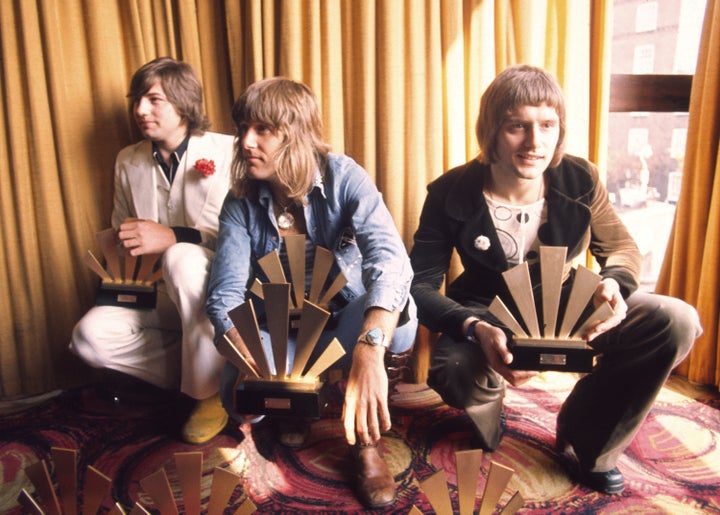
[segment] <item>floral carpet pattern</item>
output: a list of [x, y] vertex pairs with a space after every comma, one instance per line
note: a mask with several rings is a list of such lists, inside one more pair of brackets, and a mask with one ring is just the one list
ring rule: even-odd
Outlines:
[[[41, 404], [0, 417], [0, 513], [21, 513], [17, 498], [23, 488], [32, 493], [35, 488], [25, 474], [25, 468], [43, 458], [52, 472], [50, 449], [56, 447], [78, 450], [79, 502], [81, 506], [84, 472], [90, 465], [112, 479], [112, 489], [99, 513], [107, 513], [117, 502], [128, 512], [137, 501], [152, 513], [160, 513], [139, 482], [163, 467], [172, 487], [179, 513], [183, 513], [183, 501], [173, 457], [176, 452], [203, 452], [202, 504], [208, 506], [215, 467], [223, 468], [241, 477], [224, 512], [232, 515], [249, 498], [260, 513], [390, 513], [407, 514], [414, 508], [423, 513], [434, 513], [420, 482], [443, 469], [453, 510], [458, 510], [455, 452], [470, 449], [471, 425], [464, 413], [446, 406], [425, 384], [401, 384], [392, 401], [393, 427], [383, 438], [382, 449], [398, 484], [398, 500], [390, 509], [370, 511], [362, 510], [348, 484], [350, 464], [339, 419], [343, 382], [327, 387], [329, 402], [328, 415], [313, 424], [308, 442], [296, 451], [278, 445], [271, 420], [238, 429], [230, 426], [210, 442], [197, 446], [183, 444], [175, 433], [188, 408], [173, 404], [133, 409], [108, 408], [97, 400], [91, 387], [64, 392]], [[691, 514], [720, 513], [720, 401], [717, 397], [701, 402], [665, 387], [643, 427], [618, 464], [626, 479], [626, 490], [619, 496], [604, 496], [579, 485], [573, 478], [571, 464], [554, 450], [555, 415], [575, 381], [571, 374], [545, 372], [520, 388], [509, 388], [506, 397], [507, 431], [497, 452], [484, 454], [477, 486], [475, 510], [479, 508], [491, 461], [515, 470], [495, 510], [499, 511], [517, 490], [525, 501], [518, 513], [547, 514], [576, 513]]]

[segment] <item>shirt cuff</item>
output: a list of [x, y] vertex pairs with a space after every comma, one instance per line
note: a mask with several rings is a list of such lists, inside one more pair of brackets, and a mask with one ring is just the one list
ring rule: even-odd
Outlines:
[[175, 235], [177, 243], [187, 243], [200, 244], [202, 241], [201, 233], [196, 229], [189, 227], [171, 227]]

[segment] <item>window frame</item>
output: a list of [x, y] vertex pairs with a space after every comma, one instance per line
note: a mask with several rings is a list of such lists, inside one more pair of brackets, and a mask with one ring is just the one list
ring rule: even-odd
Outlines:
[[649, 74], [611, 74], [609, 112], [631, 112], [635, 111], [654, 112], [689, 112], [690, 97], [693, 75]]

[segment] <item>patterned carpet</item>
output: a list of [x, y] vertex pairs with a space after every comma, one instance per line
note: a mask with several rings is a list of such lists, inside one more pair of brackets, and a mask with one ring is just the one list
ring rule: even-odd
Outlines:
[[[327, 417], [313, 424], [311, 436], [303, 448], [294, 452], [275, 443], [272, 423], [264, 422], [242, 432], [231, 427], [207, 444], [195, 447], [179, 442], [174, 430], [186, 414], [187, 406], [175, 404], [128, 409], [114, 408], [98, 400], [92, 388], [67, 391], [43, 403], [0, 418], [0, 513], [20, 514], [17, 498], [22, 488], [32, 493], [35, 489], [25, 474], [25, 468], [43, 458], [52, 470], [51, 447], [78, 449], [80, 485], [90, 464], [112, 479], [112, 493], [105, 499], [101, 513], [107, 513], [117, 501], [128, 513], [137, 500], [152, 513], [160, 512], [150, 496], [143, 492], [139, 481], [162, 468], [166, 472], [179, 512], [183, 513], [183, 501], [173, 457], [178, 452], [201, 451], [203, 455], [202, 506], [209, 506], [214, 468], [219, 467], [237, 474], [240, 479], [231, 494], [225, 513], [235, 513], [250, 498], [260, 513], [364, 513], [347, 484], [348, 457], [339, 420], [343, 383], [328, 387], [330, 405]], [[720, 513], [720, 402], [715, 395], [701, 402], [665, 387], [638, 437], [618, 463], [626, 478], [626, 491], [620, 496], [603, 496], [572, 481], [566, 461], [553, 450], [556, 411], [575, 381], [573, 375], [547, 372], [520, 388], [509, 388], [506, 401], [508, 429], [498, 451], [483, 456], [477, 487], [476, 511], [479, 507], [491, 460], [515, 470], [496, 507], [499, 511], [517, 490], [525, 501], [518, 513], [685, 514]], [[393, 400], [393, 428], [383, 439], [384, 450], [399, 487], [399, 500], [387, 513], [408, 514], [413, 507], [425, 514], [434, 512], [419, 483], [443, 469], [454, 511], [458, 511], [455, 452], [468, 449], [472, 430], [464, 413], [445, 406], [426, 385], [403, 384]]]

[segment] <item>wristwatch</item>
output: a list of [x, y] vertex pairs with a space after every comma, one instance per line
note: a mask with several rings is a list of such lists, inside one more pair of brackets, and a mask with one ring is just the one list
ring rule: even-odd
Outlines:
[[381, 328], [374, 328], [369, 330], [363, 334], [359, 337], [358, 342], [364, 343], [373, 346], [379, 346], [383, 347], [387, 349], [389, 345], [389, 341], [383, 332]]
[[469, 325], [468, 326], [465, 337], [467, 341], [474, 343], [477, 343], [477, 340], [475, 336], [475, 329], [476, 325], [481, 321], [478, 319], [474, 319], [476, 320], [471, 321]]

